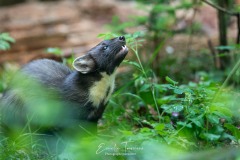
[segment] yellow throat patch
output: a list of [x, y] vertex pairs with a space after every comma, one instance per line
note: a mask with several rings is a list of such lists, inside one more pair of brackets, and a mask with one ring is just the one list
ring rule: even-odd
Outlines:
[[89, 94], [89, 101], [93, 103], [93, 105], [97, 107], [99, 106], [101, 102], [104, 102], [104, 106], [106, 104], [110, 97], [113, 92], [115, 85], [115, 79], [116, 73], [114, 72], [113, 74], [109, 75], [108, 75], [104, 72], [100, 74], [102, 75], [102, 77], [100, 81], [95, 82], [91, 88], [90, 87]]

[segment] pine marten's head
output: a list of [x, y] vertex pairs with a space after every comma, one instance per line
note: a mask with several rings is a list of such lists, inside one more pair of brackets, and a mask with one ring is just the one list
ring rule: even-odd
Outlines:
[[78, 71], [84, 74], [90, 73], [96, 71], [102, 72], [106, 72], [109, 75], [113, 73], [116, 68], [117, 67], [118, 67], [128, 53], [128, 49], [126, 46], [125, 36], [121, 36], [116, 38], [108, 40], [105, 40], [100, 43], [96, 46], [90, 50], [84, 55], [75, 59], [73, 63], [73, 67]]

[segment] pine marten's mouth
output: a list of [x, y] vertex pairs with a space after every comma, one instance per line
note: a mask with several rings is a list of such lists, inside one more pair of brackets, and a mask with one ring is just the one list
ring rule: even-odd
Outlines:
[[117, 56], [124, 56], [128, 53], [128, 49], [126, 45], [123, 45], [120, 50], [117, 54]]
[[123, 45], [121, 50], [124, 50], [129, 49], [125, 46], [127, 45]]
[[123, 61], [126, 56], [128, 52], [128, 49], [126, 45], [122, 45], [120, 49], [117, 53], [114, 58], [114, 62], [116, 66], [120, 66], [118, 65]]

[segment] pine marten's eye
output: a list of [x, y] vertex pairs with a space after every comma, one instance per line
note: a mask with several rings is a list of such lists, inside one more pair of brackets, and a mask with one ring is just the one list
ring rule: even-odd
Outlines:
[[103, 50], [105, 50], [109, 47], [107, 46], [105, 46], [104, 45]]

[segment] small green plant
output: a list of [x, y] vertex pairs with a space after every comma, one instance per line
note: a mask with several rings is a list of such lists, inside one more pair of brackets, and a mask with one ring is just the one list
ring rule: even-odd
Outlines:
[[[205, 72], [198, 72], [199, 81], [195, 82], [189, 82], [186, 84], [181, 84], [169, 77], [165, 77], [164, 83], [159, 83], [159, 79], [152, 70], [144, 65], [138, 52], [139, 41], [140, 33], [125, 35], [131, 43], [130, 47], [135, 56], [136, 61], [125, 61], [125, 64], [132, 66], [134, 71], [130, 74], [126, 74], [127, 83], [117, 90], [111, 100], [106, 113], [104, 114], [105, 125], [101, 126], [101, 134], [113, 135], [117, 136], [121, 135], [122, 140], [131, 140], [138, 143], [143, 144], [151, 139], [163, 144], [169, 145], [173, 147], [177, 147], [187, 151], [189, 150], [194, 151], [209, 148], [232, 146], [239, 145], [240, 132], [238, 128], [239, 111], [236, 107], [239, 92], [229, 88], [221, 87], [221, 84], [216, 82]], [[118, 127], [118, 131], [114, 130]]]
[[[178, 31], [175, 29], [179, 20], [177, 16], [177, 11], [182, 10], [188, 10], [199, 5], [196, 1], [190, 0], [173, 1], [159, 0], [143, 1], [145, 0], [137, 0], [139, 9], [146, 11], [147, 15], [141, 16], [130, 16], [129, 21], [121, 22], [117, 16], [114, 16], [111, 23], [107, 25], [114, 33], [125, 34], [127, 33], [127, 29], [131, 29], [135, 27], [141, 27], [145, 28], [145, 29], [142, 35], [146, 41], [145, 40], [145, 45], [149, 47], [143, 47], [139, 50], [140, 54], [148, 54], [145, 59], [142, 60], [142, 63], [147, 63], [154, 71], [157, 76], [161, 75], [162, 70], [160, 66], [162, 62], [161, 61], [162, 56], [160, 52], [168, 41], [175, 35], [178, 33], [184, 33], [182, 31]], [[197, 25], [192, 25], [191, 29], [186, 28], [186, 32], [189, 32], [189, 30], [197, 29]]]
[[10, 49], [10, 43], [15, 43], [15, 40], [7, 33], [0, 33], [0, 50], [6, 50]]
[[53, 54], [61, 57], [61, 58], [63, 62], [63, 64], [70, 66], [72, 66], [72, 63], [74, 59], [74, 53], [71, 54], [71, 56], [66, 58], [65, 56], [64, 58], [64, 52], [62, 51], [63, 50], [57, 47], [52, 47], [54, 48], [48, 48], [44, 51], [48, 54]]

